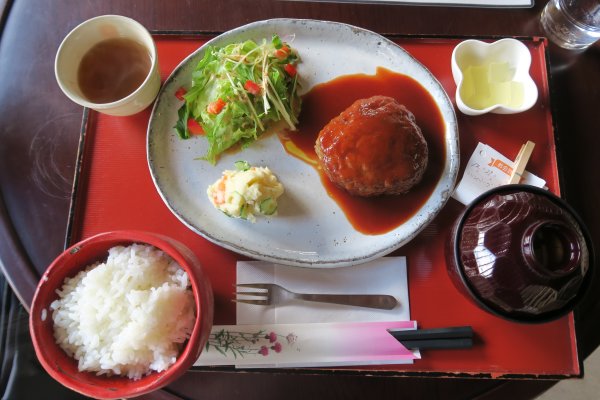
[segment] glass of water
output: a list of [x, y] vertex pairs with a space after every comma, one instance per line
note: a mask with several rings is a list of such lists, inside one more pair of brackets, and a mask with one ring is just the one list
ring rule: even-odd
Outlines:
[[600, 0], [550, 0], [545, 7], [541, 15], [541, 24], [547, 36], [552, 42], [565, 49], [580, 50], [586, 49], [600, 38]]

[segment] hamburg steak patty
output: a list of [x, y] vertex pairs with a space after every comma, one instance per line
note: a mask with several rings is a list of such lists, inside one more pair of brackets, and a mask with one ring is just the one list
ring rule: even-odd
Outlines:
[[427, 166], [428, 158], [428, 147], [420, 129], [415, 122], [415, 117], [408, 109], [391, 97], [375, 96], [370, 98], [358, 100], [327, 124], [321, 131], [316, 141], [315, 148], [321, 166], [329, 178], [337, 185], [354, 195], [365, 196], [375, 196], [383, 194], [399, 194], [407, 192], [420, 181]]

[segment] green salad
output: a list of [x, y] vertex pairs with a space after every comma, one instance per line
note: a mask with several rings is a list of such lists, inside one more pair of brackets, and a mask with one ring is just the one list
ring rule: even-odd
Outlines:
[[209, 144], [208, 151], [202, 158], [214, 164], [221, 153], [239, 142], [243, 148], [258, 138], [273, 122], [284, 121], [291, 131], [296, 129], [301, 102], [298, 92], [298, 77], [296, 65], [299, 60], [297, 52], [275, 34], [270, 42], [265, 40], [259, 44], [251, 40], [218, 48], [208, 46], [203, 58], [196, 67], [192, 75], [192, 83], [190, 89], [180, 88], [175, 95], [184, 102], [178, 112], [178, 119], [175, 128], [181, 139], [187, 139], [192, 135], [205, 135]]

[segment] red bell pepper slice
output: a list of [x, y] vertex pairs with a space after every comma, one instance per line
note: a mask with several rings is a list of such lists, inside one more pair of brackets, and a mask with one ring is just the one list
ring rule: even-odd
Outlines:
[[286, 45], [285, 45], [280, 48], [274, 51], [274, 53], [273, 53], [276, 58], [280, 60], [285, 60], [283, 59], [287, 58], [291, 51], [291, 49]]
[[257, 95], [261, 93], [261, 87], [257, 84], [251, 80], [247, 80], [244, 85], [245, 90], [254, 95]]
[[179, 100], [182, 101], [184, 100], [184, 96], [187, 92], [187, 91], [184, 87], [180, 87], [175, 93], [175, 97]]
[[187, 122], [187, 126], [188, 130], [191, 134], [198, 135], [204, 135], [205, 133], [201, 125], [194, 119], [193, 118], [189, 118]]
[[218, 114], [222, 111], [226, 104], [226, 102], [219, 98], [218, 99], [214, 101], [207, 106], [207, 112], [211, 114], [217, 115]]
[[287, 72], [290, 77], [295, 77], [297, 73], [297, 70], [295, 66], [291, 64], [285, 64], [284, 66], [284, 70]]

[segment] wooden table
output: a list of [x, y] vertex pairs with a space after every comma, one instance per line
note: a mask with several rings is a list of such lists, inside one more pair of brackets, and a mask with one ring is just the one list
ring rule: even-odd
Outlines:
[[[497, 9], [304, 2], [255, 0], [248, 2], [230, 0], [212, 1], [105, 0], [100, 2], [26, 0], [0, 1], [4, 7], [0, 48], [0, 207], [0, 264], [7, 279], [24, 307], [28, 307], [40, 274], [63, 248], [83, 109], [67, 99], [58, 88], [53, 73], [54, 57], [61, 39], [81, 21], [101, 14], [119, 14], [133, 17], [152, 30], [221, 32], [253, 21], [278, 17], [305, 18], [339, 21], [359, 26], [384, 34], [542, 36], [538, 20], [545, 1], [538, 1], [532, 9]], [[169, 392], [185, 398], [322, 398], [355, 398], [402, 395], [406, 398], [475, 398], [479, 399], [532, 398], [555, 383], [551, 381], [512, 381], [508, 380], [360, 377], [335, 374], [281, 374], [276, 371], [271, 374], [216, 372], [190, 372], [166, 390], [146, 397], [167, 400]], [[570, 54], [550, 46], [552, 96], [557, 133], [563, 197], [576, 209], [587, 224], [597, 249], [600, 237], [599, 184], [600, 158], [596, 154], [600, 141], [597, 131], [600, 124], [600, 52], [598, 45], [581, 54]], [[589, 355], [600, 343], [596, 314], [600, 308], [600, 299], [589, 296], [577, 311], [578, 346], [583, 357]], [[593, 288], [600, 289], [597, 273]]]

